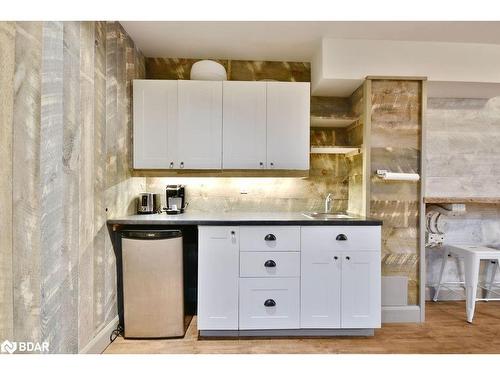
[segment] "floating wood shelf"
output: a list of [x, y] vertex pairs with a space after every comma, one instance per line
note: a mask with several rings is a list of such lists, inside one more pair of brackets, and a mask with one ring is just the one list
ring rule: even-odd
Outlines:
[[310, 152], [312, 154], [343, 154], [347, 156], [353, 156], [358, 154], [362, 152], [360, 147], [350, 146], [312, 146]]
[[311, 116], [310, 121], [310, 127], [335, 128], [344, 128], [350, 126], [360, 119], [359, 118], [347, 117], [331, 117]]
[[437, 204], [441, 203], [445, 204], [462, 203], [483, 203], [500, 204], [500, 197], [424, 197], [424, 203], [432, 203]]

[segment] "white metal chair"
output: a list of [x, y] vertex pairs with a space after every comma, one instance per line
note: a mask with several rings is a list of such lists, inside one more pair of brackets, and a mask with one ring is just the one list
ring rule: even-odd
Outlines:
[[[441, 288], [444, 287], [455, 293], [455, 291], [447, 286], [447, 284], [461, 285], [465, 287], [466, 295], [466, 307], [467, 321], [471, 324], [473, 319], [476, 301], [485, 301], [500, 300], [500, 298], [490, 298], [491, 293], [500, 296], [500, 293], [491, 290], [495, 284], [496, 271], [500, 268], [500, 251], [489, 247], [472, 245], [446, 245], [444, 249], [443, 259], [438, 283], [435, 292], [433, 300], [436, 302]], [[456, 257], [457, 265], [459, 276], [461, 280], [453, 282], [442, 282], [449, 257]], [[487, 282], [479, 282], [480, 260], [489, 260], [488, 266], [491, 279]], [[477, 290], [478, 286], [487, 291], [487, 298], [477, 298]], [[464, 259], [465, 277], [462, 282], [462, 275], [460, 259]]]

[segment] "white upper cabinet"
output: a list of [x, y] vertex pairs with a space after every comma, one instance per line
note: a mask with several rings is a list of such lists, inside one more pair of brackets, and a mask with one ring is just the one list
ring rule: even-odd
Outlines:
[[134, 80], [134, 169], [266, 169], [309, 170], [309, 149], [310, 83], [282, 82], [229, 81], [155, 80]]
[[266, 168], [266, 82], [256, 82], [224, 81], [223, 87], [223, 169], [261, 169]]
[[184, 80], [178, 82], [178, 125], [177, 129], [178, 163], [174, 168], [187, 169], [222, 169], [222, 81], [194, 81]]
[[177, 81], [153, 80], [133, 80], [133, 134], [134, 138], [133, 147], [133, 164], [135, 169], [165, 169], [169, 167], [175, 156], [175, 129], [177, 125]]
[[267, 82], [267, 166], [272, 169], [309, 170], [310, 127], [309, 125], [310, 117], [310, 83], [285, 82]]

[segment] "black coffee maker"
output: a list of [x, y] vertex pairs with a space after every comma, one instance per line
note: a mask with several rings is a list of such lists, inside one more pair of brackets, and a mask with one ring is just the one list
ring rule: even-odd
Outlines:
[[185, 189], [184, 185], [166, 185], [166, 204], [167, 214], [174, 214], [183, 213], [186, 206], [185, 201]]

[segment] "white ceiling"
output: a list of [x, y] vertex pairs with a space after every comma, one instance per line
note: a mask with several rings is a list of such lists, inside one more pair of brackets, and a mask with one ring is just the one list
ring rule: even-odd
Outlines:
[[179, 21], [121, 21], [122, 25], [145, 55], [151, 57], [216, 58], [281, 61], [311, 61], [312, 56], [319, 47], [320, 39], [324, 37], [348, 39], [365, 39], [453, 42], [500, 44], [500, 22], [401, 22], [359, 21], [295, 22], [287, 21], [259, 22]]

